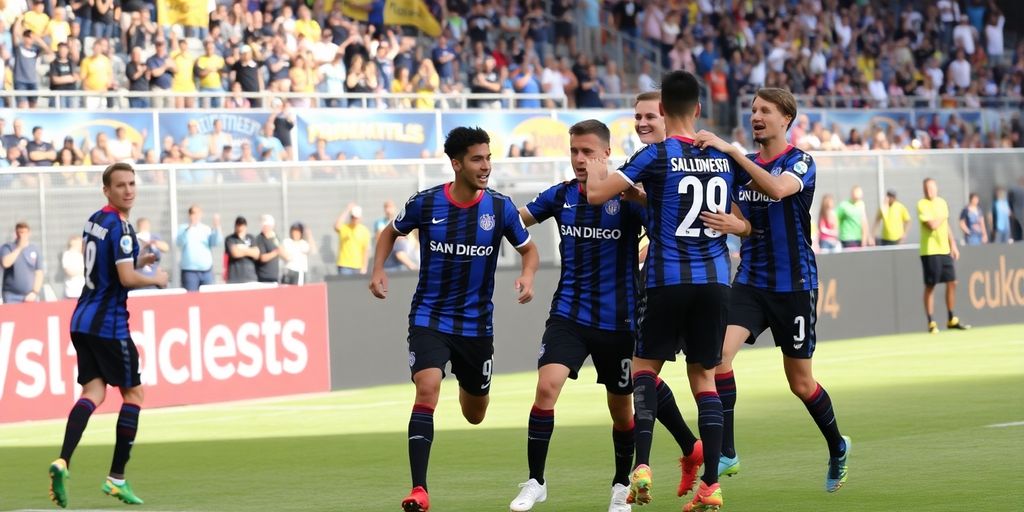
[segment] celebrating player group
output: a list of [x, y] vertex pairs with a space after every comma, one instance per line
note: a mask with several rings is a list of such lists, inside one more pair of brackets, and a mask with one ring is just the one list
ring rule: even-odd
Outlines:
[[[676, 495], [682, 497], [697, 489], [683, 511], [719, 510], [725, 504], [718, 477], [738, 474], [741, 464], [734, 439], [737, 386], [732, 363], [743, 342], [752, 343], [768, 327], [783, 353], [783, 366], [792, 392], [802, 400], [826, 441], [829, 453], [825, 490], [833, 493], [846, 482], [851, 439], [840, 432], [829, 394], [813, 377], [811, 360], [816, 344], [817, 270], [811, 242], [810, 210], [817, 172], [811, 156], [787, 143], [786, 133], [798, 113], [793, 94], [780, 89], [760, 89], [752, 105], [751, 129], [761, 151], [752, 155], [695, 126], [701, 110], [698, 79], [683, 70], [664, 75], [660, 92], [640, 95], [635, 104], [636, 133], [646, 145], [611, 174], [607, 167], [611, 138], [608, 127], [596, 120], [580, 121], [568, 130], [574, 179], [550, 187], [522, 208], [487, 187], [491, 172], [489, 138], [482, 128], [457, 128], [448, 134], [444, 147], [455, 174], [454, 181], [415, 194], [377, 241], [370, 291], [384, 300], [389, 282], [382, 267], [397, 238], [419, 229], [422, 263], [409, 317], [409, 367], [417, 392], [407, 428], [412, 491], [400, 504], [406, 512], [430, 510], [426, 471], [434, 435], [433, 417], [446, 367], [457, 377], [463, 416], [474, 425], [484, 420], [493, 370], [492, 299], [496, 262], [503, 237], [522, 255], [522, 272], [516, 283], [520, 304], [531, 300], [539, 256], [526, 228], [553, 218], [560, 236], [561, 273], [540, 343], [536, 392], [526, 428], [527, 478], [509, 508], [527, 512], [550, 497], [544, 471], [555, 422], [555, 404], [568, 378], [574, 379], [589, 355], [607, 392], [614, 459], [609, 512], [624, 512], [655, 499], [654, 470], [649, 464], [655, 420], [664, 424], [679, 446], [681, 473]], [[660, 377], [664, 364], [681, 353], [685, 359], [687, 380], [697, 406], [698, 439], [684, 421], [667, 382]], [[742, 237], [740, 268], [731, 283], [726, 234]], [[638, 250], [644, 231], [650, 246]]]

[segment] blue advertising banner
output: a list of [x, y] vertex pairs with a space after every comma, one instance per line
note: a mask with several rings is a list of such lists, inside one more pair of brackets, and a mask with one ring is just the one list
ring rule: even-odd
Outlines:
[[432, 112], [395, 112], [348, 109], [296, 109], [297, 119], [296, 129], [298, 156], [299, 160], [353, 158], [365, 159], [402, 158], [417, 158], [433, 156], [439, 140], [435, 130], [436, 114]]
[[158, 120], [162, 147], [171, 141], [193, 154], [207, 154], [202, 160], [217, 161], [221, 158], [224, 146], [231, 146], [230, 159], [239, 160], [242, 156], [243, 144], [247, 142], [255, 160], [280, 160], [282, 155], [265, 159], [261, 158], [258, 139], [270, 116], [270, 112], [226, 110], [202, 110], [200, 111], [175, 111], [158, 113]]
[[94, 147], [98, 133], [105, 133], [109, 140], [115, 140], [117, 128], [124, 128], [127, 139], [135, 144], [140, 144], [143, 153], [154, 148], [153, 121], [153, 113], [116, 113], [73, 111], [54, 112], [36, 111], [23, 111], [6, 110], [4, 114], [0, 114], [7, 122], [7, 131], [12, 133], [15, 120], [23, 123], [23, 135], [31, 140], [33, 128], [37, 126], [43, 128], [43, 139], [52, 143], [56, 148], [60, 148], [65, 137], [72, 137], [77, 148]]
[[[561, 122], [554, 119], [549, 111], [519, 112], [507, 112], [496, 110], [478, 110], [441, 114], [441, 132], [439, 139], [442, 146], [444, 138], [453, 129], [460, 126], [483, 127], [491, 137], [491, 149], [494, 159], [520, 156], [524, 153], [536, 153], [532, 156], [564, 156], [567, 152], [567, 144], [559, 140], [565, 137], [568, 127]], [[562, 152], [560, 143], [564, 143], [566, 150]]]

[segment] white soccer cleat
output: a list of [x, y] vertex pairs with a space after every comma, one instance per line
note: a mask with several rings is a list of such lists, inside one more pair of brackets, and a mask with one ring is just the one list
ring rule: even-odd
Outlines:
[[518, 485], [521, 489], [517, 497], [510, 503], [510, 510], [514, 512], [526, 512], [532, 510], [534, 504], [545, 501], [547, 497], [546, 483], [542, 484], [538, 483], [536, 479], [532, 479]]
[[611, 501], [609, 507], [608, 512], [631, 512], [631, 505], [627, 503], [627, 498], [629, 494], [629, 487], [622, 484], [614, 484], [612, 490]]

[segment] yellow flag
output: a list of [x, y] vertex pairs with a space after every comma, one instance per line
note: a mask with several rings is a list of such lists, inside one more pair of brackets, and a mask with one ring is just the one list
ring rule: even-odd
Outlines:
[[207, 28], [209, 21], [209, 13], [207, 0], [157, 0], [158, 18], [159, 25], [166, 26], [177, 24], [186, 26]]
[[[437, 19], [433, 17], [423, 0], [386, 0], [384, 12], [384, 25], [401, 25], [416, 26], [425, 34], [431, 37], [438, 37], [441, 33], [441, 27]], [[334, 0], [342, 2], [342, 11], [344, 15], [355, 20], [368, 21], [370, 7], [374, 0]]]

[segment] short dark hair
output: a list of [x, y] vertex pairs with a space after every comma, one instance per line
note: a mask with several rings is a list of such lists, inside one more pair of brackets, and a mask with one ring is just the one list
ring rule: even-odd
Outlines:
[[787, 126], [787, 130], [791, 127], [797, 116], [797, 103], [794, 95], [788, 90], [780, 88], [761, 88], [756, 92], [756, 96], [776, 106], [784, 116], [789, 116], [791, 119]]
[[40, 126], [34, 126], [32, 130], [33, 135], [36, 131], [42, 131], [43, 128]]
[[466, 154], [470, 146], [481, 144], [489, 144], [490, 140], [489, 136], [485, 130], [479, 127], [457, 127], [449, 132], [444, 143], [444, 153], [450, 158], [454, 160], [461, 160]]
[[111, 164], [105, 169], [102, 175], [102, 182], [104, 187], [109, 187], [111, 183], [111, 176], [114, 172], [121, 171], [126, 171], [131, 172], [134, 176], [135, 171], [132, 165], [124, 162], [116, 162], [118, 163]]
[[650, 101], [652, 100], [657, 101], [661, 100], [661, 91], [647, 91], [637, 95], [634, 102], [634, 106], [640, 102], [645, 101]]
[[18, 223], [17, 221], [15, 228], [16, 230], [23, 229], [30, 229], [30, 228], [29, 224], [25, 221], [19, 221]]
[[686, 71], [680, 70], [674, 70], [663, 75], [661, 86], [661, 100], [666, 116], [683, 117], [694, 112], [699, 102], [700, 96], [700, 83], [696, 76]]
[[236, 217], [234, 225], [237, 227], [238, 226], [243, 225], [247, 225], [247, 221], [245, 217], [243, 216], [240, 216]]
[[610, 131], [607, 125], [600, 121], [595, 119], [588, 119], [575, 123], [569, 130], [569, 135], [574, 136], [593, 134], [598, 136], [605, 145], [610, 145], [611, 135]]

